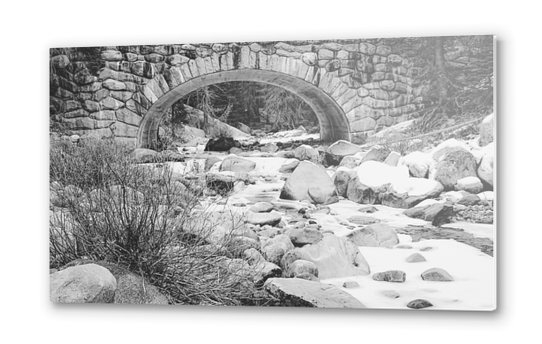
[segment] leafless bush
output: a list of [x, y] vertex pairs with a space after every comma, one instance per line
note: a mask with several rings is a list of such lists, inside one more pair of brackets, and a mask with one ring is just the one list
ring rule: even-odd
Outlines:
[[[63, 208], [52, 207], [50, 222], [50, 268], [58, 268], [76, 259], [84, 258], [117, 264], [141, 275], [167, 295], [172, 303], [225, 305], [262, 304], [267, 301], [255, 287], [253, 282], [258, 272], [252, 269], [236, 256], [235, 252], [228, 249], [243, 221], [224, 212], [219, 219], [213, 217], [201, 206], [197, 195], [193, 194], [185, 183], [180, 182], [165, 164], [159, 169], [133, 164], [125, 148], [113, 142], [91, 141], [78, 146], [62, 143], [52, 145], [50, 175], [57, 204], [61, 204]], [[69, 188], [82, 190], [78, 195], [62, 191]]]

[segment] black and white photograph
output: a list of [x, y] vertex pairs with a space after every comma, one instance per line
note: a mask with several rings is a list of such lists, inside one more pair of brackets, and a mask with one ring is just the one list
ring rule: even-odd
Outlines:
[[539, 140], [542, 124], [539, 108], [542, 51], [538, 5], [533, 2], [390, 0], [383, 2], [351, 1], [224, 1], [53, 0], [5, 3], [2, 30], [2, 207], [2, 309], [5, 318], [0, 336], [1, 343], [110, 343], [314, 344], [387, 343], [446, 344], [536, 342], [541, 302], [538, 252], [541, 246]]
[[54, 304], [100, 304], [281, 307], [422, 311], [493, 311], [497, 309], [497, 174], [496, 37], [491, 33], [486, 35], [431, 36], [198, 43], [167, 42], [151, 45], [106, 45], [49, 48], [49, 299]]

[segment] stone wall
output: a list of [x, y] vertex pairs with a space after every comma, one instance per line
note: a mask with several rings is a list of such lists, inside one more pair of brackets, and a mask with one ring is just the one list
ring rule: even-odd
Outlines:
[[[151, 107], [165, 95], [169, 93], [179, 98], [184, 94], [176, 94], [174, 90], [184, 83], [202, 76], [226, 71], [251, 69], [277, 72], [294, 77], [318, 88], [338, 105], [346, 119], [339, 129], [349, 133], [350, 138], [354, 141], [381, 129], [409, 119], [417, 110], [421, 101], [412, 86], [411, 72], [412, 64], [397, 52], [392, 38], [368, 40], [269, 42], [155, 45], [103, 47], [79, 49], [51, 49], [51, 116], [64, 124], [65, 128], [75, 134], [112, 137], [135, 143], [140, 140], [139, 127]], [[332, 115], [322, 113], [319, 118]]]

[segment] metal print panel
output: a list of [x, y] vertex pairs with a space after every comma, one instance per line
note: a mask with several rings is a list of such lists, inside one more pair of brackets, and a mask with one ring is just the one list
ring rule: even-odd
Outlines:
[[50, 49], [50, 300], [59, 303], [115, 303], [176, 305], [252, 306], [487, 311], [496, 309], [495, 208], [495, 181], [494, 36], [456, 36], [273, 42], [251, 42], [60, 48]]

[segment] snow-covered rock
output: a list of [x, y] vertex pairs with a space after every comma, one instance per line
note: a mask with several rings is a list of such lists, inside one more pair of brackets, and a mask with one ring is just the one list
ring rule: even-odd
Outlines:
[[357, 156], [345, 156], [340, 162], [339, 167], [355, 168], [361, 164], [362, 158]]
[[299, 164], [300, 162], [299, 160], [294, 158], [295, 159], [289, 159], [280, 167], [279, 172], [282, 173], [292, 173]]
[[276, 226], [282, 219], [282, 214], [278, 212], [260, 213], [256, 213], [248, 211], [246, 215], [246, 221], [251, 224], [263, 226], [265, 225]]
[[356, 245], [351, 241], [344, 237], [340, 237], [330, 234], [325, 234], [321, 240], [313, 244], [294, 249], [290, 251], [284, 256], [282, 261], [283, 267], [296, 260], [301, 259], [313, 262], [317, 266], [320, 278], [326, 278], [367, 275], [371, 272], [367, 262]]
[[437, 181], [423, 178], [406, 178], [404, 179], [400, 179], [391, 184], [386, 192], [381, 195], [381, 203], [384, 205], [397, 208], [409, 208], [428, 198], [437, 198], [444, 189], [441, 183]]
[[397, 166], [398, 162], [401, 157], [401, 156], [398, 152], [392, 151], [385, 160], [384, 163], [391, 166]]
[[459, 179], [461, 179], [465, 177], [476, 176], [476, 162], [474, 156], [469, 152], [461, 148], [456, 147], [446, 152], [444, 156], [437, 162], [434, 170], [430, 174], [430, 179], [434, 179], [438, 181], [443, 185], [445, 190], [453, 190], [455, 185]]
[[308, 160], [315, 162], [317, 162], [319, 158], [319, 151], [314, 148], [308, 145], [302, 145], [298, 147], [293, 151], [294, 157], [301, 161]]
[[361, 147], [348, 141], [340, 140], [331, 145], [328, 149], [328, 152], [333, 155], [337, 157], [340, 157], [351, 156], [359, 152], [361, 152]]
[[399, 180], [408, 178], [408, 168], [405, 166], [396, 167], [387, 165], [381, 162], [373, 161], [368, 161], [363, 163], [354, 170], [355, 174], [351, 176], [346, 189], [346, 197], [352, 201], [363, 204], [373, 204], [379, 199], [379, 195], [387, 191], [388, 185]]
[[357, 229], [345, 236], [357, 246], [376, 247], [381, 247], [392, 246], [398, 244], [399, 242], [397, 235], [394, 229], [390, 226], [386, 224], [380, 223], [369, 225], [363, 228]]
[[480, 146], [485, 146], [490, 143], [494, 141], [493, 135], [494, 129], [494, 114], [491, 114], [484, 118], [479, 127], [480, 137], [479, 142]]
[[294, 246], [299, 247], [309, 244], [312, 244], [322, 239], [323, 235], [321, 232], [316, 229], [308, 228], [294, 228], [287, 230], [285, 234], [289, 237]]
[[314, 263], [306, 260], [299, 259], [290, 264], [285, 272], [285, 276], [291, 278], [306, 274], [309, 274], [318, 277], [318, 269]]
[[431, 199], [427, 199], [423, 201], [416, 205], [416, 207], [423, 207], [431, 205], [438, 203], [442, 203], [446, 202], [443, 200]]
[[371, 161], [384, 162], [391, 152], [389, 148], [385, 147], [386, 146], [375, 145], [365, 154], [362, 160], [362, 165], [364, 162]]
[[346, 196], [348, 184], [351, 178], [355, 176], [355, 171], [349, 168], [343, 167], [339, 167], [333, 175], [332, 180], [337, 190], [338, 195], [344, 197]]
[[405, 215], [414, 218], [418, 218], [422, 219], [426, 221], [430, 221], [435, 226], [439, 226], [445, 223], [449, 223], [454, 214], [453, 206], [451, 202], [447, 202], [443, 203], [436, 203], [432, 205], [426, 206], [419, 206], [409, 209], [404, 212]]
[[306, 200], [316, 204], [329, 204], [338, 202], [337, 192], [334, 184], [325, 169], [311, 162], [306, 161], [302, 161], [286, 181], [281, 191], [280, 198], [290, 200], [297, 200], [301, 201]]
[[410, 173], [413, 177], [420, 178], [426, 178], [430, 167], [433, 162], [432, 156], [426, 153], [418, 151], [414, 151], [403, 157], [399, 159], [398, 165], [404, 165], [408, 167]]
[[484, 182], [493, 187], [494, 167], [494, 159], [495, 155], [494, 144], [493, 142], [487, 145], [488, 149], [487, 148], [486, 153], [482, 158], [477, 170], [478, 177]]
[[365, 161], [360, 166], [355, 169], [357, 177], [359, 178], [359, 182], [367, 186], [377, 188], [385, 185], [386, 184], [390, 184], [409, 177], [408, 167], [404, 166], [400, 166], [396, 167], [387, 165], [381, 162], [373, 161]]
[[444, 193], [443, 194], [442, 192], [441, 197], [447, 201], [456, 202], [463, 198], [464, 196], [465, 195], [461, 192], [457, 191], [449, 191]]
[[302, 307], [333, 308], [366, 308], [363, 304], [351, 295], [337, 287], [331, 285], [299, 278], [271, 278], [265, 283], [264, 287], [266, 291], [280, 300], [284, 305]]
[[478, 177], [470, 176], [471, 177], [466, 177], [458, 180], [455, 186], [456, 190], [462, 190], [466, 191], [470, 193], [476, 194], [482, 191], [483, 187], [482, 183]]
[[470, 151], [470, 147], [463, 141], [460, 141], [456, 139], [449, 139], [436, 146], [431, 152], [430, 155], [432, 156], [433, 160], [438, 161], [448, 153], [448, 152], [457, 150], [462, 149], [468, 152]]
[[273, 205], [267, 202], [258, 202], [251, 206], [249, 210], [255, 213], [259, 213], [270, 212], [272, 209], [273, 211]]
[[492, 191], [486, 191], [478, 194], [477, 195], [481, 200], [486, 201], [492, 201], [495, 199], [494, 192]]
[[243, 173], [247, 173], [255, 169], [256, 163], [253, 161], [233, 155], [228, 155], [222, 162], [220, 166], [220, 171], [229, 171]]
[[279, 147], [275, 144], [271, 142], [266, 143], [264, 146], [260, 148], [261, 152], [272, 153], [274, 153], [278, 151]]

